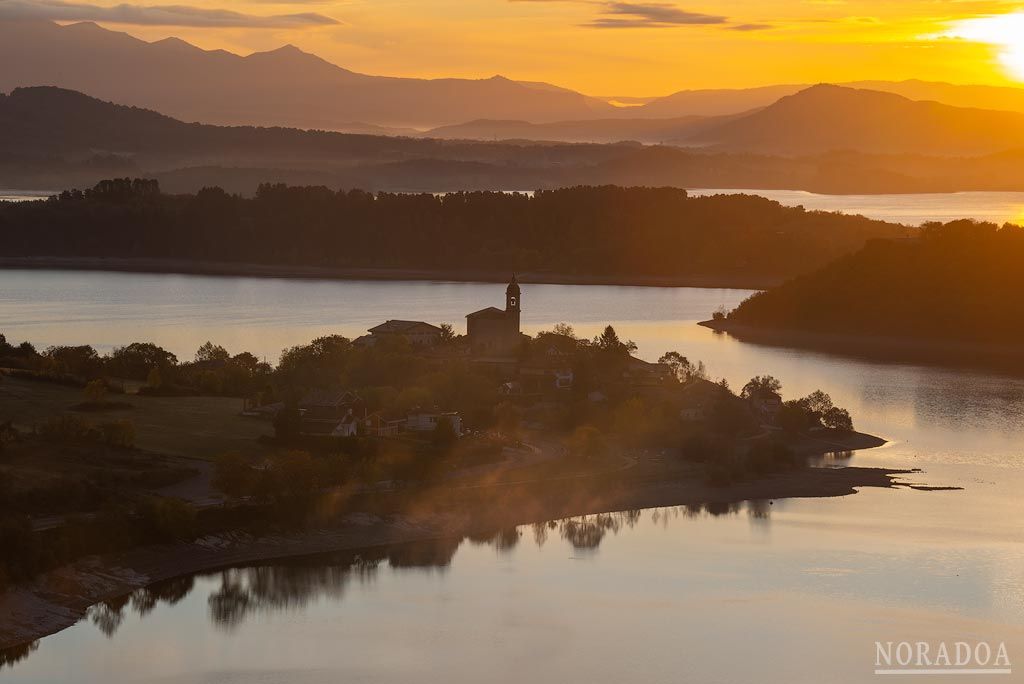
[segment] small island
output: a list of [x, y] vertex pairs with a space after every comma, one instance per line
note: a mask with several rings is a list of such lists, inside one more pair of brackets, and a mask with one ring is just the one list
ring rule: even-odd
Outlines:
[[133, 342], [102, 356], [91, 346], [55, 346], [41, 351], [0, 338], [0, 542], [0, 647], [20, 645], [74, 623], [89, 606], [161, 580], [245, 562], [411, 541], [489, 535], [515, 526], [601, 513], [680, 505], [717, 512], [743, 501], [853, 494], [859, 486], [890, 487], [903, 471], [866, 468], [814, 468], [810, 459], [882, 445], [884, 440], [854, 431], [853, 418], [823, 391], [784, 401], [782, 384], [769, 374], [753, 378], [737, 392], [710, 377], [703, 364], [671, 350], [654, 363], [635, 357], [636, 347], [610, 326], [594, 339], [582, 339], [565, 323], [531, 337], [519, 331], [524, 291], [514, 277], [507, 286], [504, 305], [467, 313], [464, 335], [453, 324], [389, 319], [355, 340], [333, 335], [285, 350], [276, 366], [209, 342], [188, 362], [151, 343]]

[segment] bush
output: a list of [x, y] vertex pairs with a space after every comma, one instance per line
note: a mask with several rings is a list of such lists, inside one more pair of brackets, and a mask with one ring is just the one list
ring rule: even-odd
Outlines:
[[249, 494], [253, 485], [254, 471], [240, 454], [232, 452], [220, 456], [216, 459], [214, 467], [213, 486], [228, 496], [234, 498], [240, 498]]
[[157, 497], [151, 497], [141, 501], [138, 507], [137, 512], [142, 529], [148, 540], [163, 541], [180, 541], [189, 540], [194, 537], [196, 528], [196, 516], [195, 509], [190, 505], [178, 499]]
[[38, 429], [38, 434], [44, 439], [50, 441], [72, 442], [85, 441], [89, 440], [90, 425], [77, 416], [63, 414], [47, 419]]
[[132, 422], [124, 420], [104, 422], [100, 424], [99, 428], [102, 443], [108, 446], [119, 448], [130, 448], [134, 446], [135, 440], [135, 429]]
[[97, 443], [116, 448], [129, 448], [134, 446], [135, 434], [134, 424], [125, 420], [104, 422], [98, 425], [91, 425], [75, 415], [63, 414], [46, 420], [37, 430], [38, 434], [45, 440], [56, 442], [75, 443]]

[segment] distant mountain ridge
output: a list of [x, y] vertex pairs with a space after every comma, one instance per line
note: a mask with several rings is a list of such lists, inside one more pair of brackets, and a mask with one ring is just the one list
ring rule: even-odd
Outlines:
[[935, 102], [911, 100], [895, 94], [821, 84], [784, 97], [764, 109], [709, 127], [687, 140], [714, 149], [785, 155], [805, 155], [841, 151], [852, 151], [874, 154], [980, 155], [1024, 148], [1024, 113], [954, 107]]
[[[32, 87], [0, 96], [0, 187], [42, 189], [89, 186], [104, 178], [131, 176], [155, 177], [171, 192], [193, 191], [215, 184], [237, 193], [252, 193], [260, 183], [275, 182], [373, 190], [445, 192], [456, 190], [529, 190], [580, 185], [638, 185], [695, 188], [774, 188], [846, 193], [939, 192], [958, 190], [1024, 190], [1019, 170], [1024, 164], [1024, 148], [982, 156], [937, 156], [952, 148], [935, 148], [930, 155], [869, 154], [850, 152], [785, 156], [740, 152], [721, 144], [726, 133], [755, 131], [759, 135], [741, 141], [752, 148], [773, 140], [771, 125], [760, 130], [750, 123], [784, 121], [772, 107], [739, 117], [697, 119], [691, 126], [694, 138], [718, 139], [696, 151], [667, 145], [503, 142], [349, 134], [276, 127], [220, 126], [183, 122], [149, 110], [104, 102], [77, 92], [51, 87]], [[814, 121], [815, 130], [804, 120], [794, 119], [792, 126], [807, 125], [816, 148], [829, 149], [847, 142], [846, 134], [825, 120]], [[938, 107], [991, 124], [991, 115], [1011, 115], [905, 101], [904, 105]], [[829, 108], [795, 107], [798, 114], [813, 120]], [[852, 90], [854, 98], [880, 96]], [[799, 94], [783, 106], [802, 102]], [[879, 143], [865, 138], [867, 148]]]
[[431, 127], [480, 118], [518, 118], [541, 121], [588, 118], [615, 111], [608, 103], [548, 84], [520, 83], [498, 76], [483, 80], [449, 79], [432, 80], [370, 76], [349, 71], [290, 45], [242, 57], [222, 50], [203, 50], [173, 37], [151, 43], [89, 23], [64, 26], [42, 21], [1, 21], [0, 32], [0, 92], [23, 86], [52, 85], [84, 92], [111, 101], [158, 110], [181, 120], [230, 125], [244, 124], [333, 130], [356, 122], [388, 127]]
[[[416, 130], [443, 128], [436, 134], [451, 138], [461, 134], [446, 127], [473, 124], [481, 139], [516, 137], [583, 142], [637, 139], [646, 142], [673, 142], [676, 120], [693, 117], [735, 116], [767, 107], [810, 86], [789, 84], [736, 89], [685, 90], [660, 98], [595, 98], [550, 83], [517, 81], [498, 76], [478, 80], [449, 78], [423, 79], [365, 75], [346, 69], [290, 45], [242, 57], [224, 50], [203, 50], [177, 38], [148, 42], [86, 22], [61, 26], [52, 22], [0, 20], [0, 93], [19, 87], [51, 85], [87, 93], [105, 100], [156, 110], [181, 120], [223, 125], [275, 126], [392, 135], [412, 135]], [[913, 100], [932, 100], [954, 106], [1024, 112], [1024, 88], [958, 85], [911, 80], [902, 82], [866, 81], [839, 85], [898, 94]], [[482, 120], [499, 123], [562, 124], [585, 121], [604, 121], [582, 132], [565, 125], [532, 130], [497, 132], [495, 125], [479, 126]], [[631, 102], [637, 106], [613, 106], [608, 99]], [[645, 120], [666, 120], [664, 124], [641, 124]], [[688, 124], [675, 131], [684, 137]]]

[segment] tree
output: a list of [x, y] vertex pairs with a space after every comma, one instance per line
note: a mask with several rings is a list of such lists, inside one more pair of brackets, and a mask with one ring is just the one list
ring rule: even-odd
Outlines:
[[852, 418], [846, 409], [835, 407], [831, 407], [822, 417], [822, 423], [827, 427], [838, 430], [851, 431], [854, 429]]
[[212, 342], [208, 341], [200, 346], [195, 355], [195, 362], [199, 363], [210, 362], [224, 362], [230, 359], [230, 355], [225, 348], [219, 345], [214, 345]]
[[55, 373], [74, 375], [84, 378], [95, 378], [101, 374], [102, 361], [94, 348], [88, 344], [79, 346], [51, 346], [44, 352], [45, 364], [48, 370]]
[[234, 498], [240, 498], [250, 492], [253, 476], [253, 471], [243, 457], [235, 451], [217, 457], [214, 466], [213, 486], [228, 496]]
[[581, 426], [574, 431], [568, 442], [568, 449], [571, 456], [582, 461], [588, 461], [603, 457], [608, 451], [607, 441], [600, 431], [591, 426]]
[[148, 373], [146, 381], [146, 386], [153, 389], [160, 389], [163, 385], [163, 378], [159, 366], [153, 366]]
[[631, 354], [637, 350], [637, 345], [631, 341], [622, 342], [612, 325], [608, 325], [600, 335], [594, 338], [593, 344], [598, 350], [612, 354], [619, 355], [626, 355]]
[[819, 422], [825, 414], [833, 408], [833, 403], [829, 395], [819, 389], [813, 392], [799, 401], [804, 407], [814, 422]]
[[95, 405], [100, 405], [105, 402], [108, 391], [107, 385], [105, 381], [97, 379], [87, 383], [84, 389], [85, 398], [87, 403]]
[[693, 368], [689, 360], [677, 351], [669, 351], [664, 354], [658, 359], [658, 363], [668, 366], [671, 370], [676, 380], [681, 383], [689, 381]]
[[177, 364], [177, 357], [172, 353], [152, 343], [135, 342], [123, 347], [118, 347], [114, 349], [109, 358], [108, 365], [112, 374], [121, 377], [141, 380], [145, 378], [152, 368], [173, 366]]
[[440, 328], [441, 332], [439, 338], [440, 344], [449, 344], [455, 341], [457, 336], [454, 327], [449, 323], [441, 323]]
[[799, 401], [787, 401], [782, 406], [777, 417], [777, 421], [780, 427], [785, 431], [791, 433], [796, 433], [807, 429], [811, 424], [810, 417], [804, 405]]
[[567, 323], [562, 322], [554, 325], [552, 329], [552, 334], [572, 339], [577, 339], [573, 326]]
[[763, 376], [756, 376], [746, 383], [741, 391], [741, 395], [745, 400], [759, 395], [772, 394], [780, 394], [783, 386], [779, 380], [769, 375]]

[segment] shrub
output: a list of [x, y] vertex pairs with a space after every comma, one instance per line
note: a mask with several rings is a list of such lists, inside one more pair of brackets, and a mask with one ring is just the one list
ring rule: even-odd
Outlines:
[[123, 420], [117, 421], [109, 421], [100, 424], [99, 428], [102, 443], [108, 446], [119, 448], [130, 448], [134, 446], [135, 440], [135, 430], [134, 425], [131, 421]]
[[239, 498], [249, 494], [253, 484], [254, 474], [252, 469], [240, 454], [234, 452], [220, 455], [215, 462], [214, 467], [213, 486], [228, 496], [234, 498]]
[[90, 425], [77, 416], [63, 414], [47, 419], [37, 430], [42, 438], [51, 441], [60, 441], [67, 442], [86, 441], [90, 439]]
[[196, 528], [196, 516], [195, 509], [190, 505], [178, 499], [157, 497], [150, 497], [141, 501], [138, 507], [137, 512], [141, 526], [145, 535], [150, 539], [158, 541], [179, 541], [188, 540], [194, 537]]

